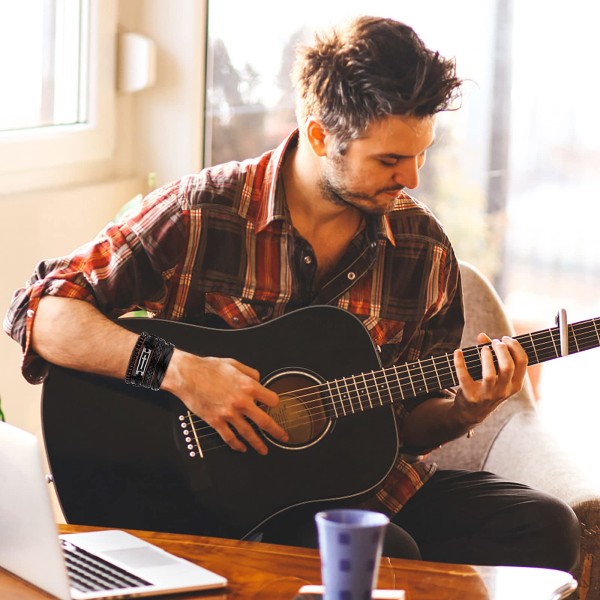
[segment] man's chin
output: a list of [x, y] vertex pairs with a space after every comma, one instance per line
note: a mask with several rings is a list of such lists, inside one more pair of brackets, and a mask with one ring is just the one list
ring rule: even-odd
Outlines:
[[370, 205], [355, 205], [360, 211], [367, 215], [371, 215], [378, 216], [388, 214], [393, 208], [393, 202], [385, 206], [372, 204]]
[[382, 215], [391, 212], [395, 204], [396, 196], [387, 196], [386, 201], [384, 202], [378, 201], [373, 200], [367, 203], [362, 204], [357, 207], [366, 213], [376, 215]]

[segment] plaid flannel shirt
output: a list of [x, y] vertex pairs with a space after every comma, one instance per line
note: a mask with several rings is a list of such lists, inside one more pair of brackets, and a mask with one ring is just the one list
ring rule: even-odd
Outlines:
[[[301, 307], [320, 304], [336, 305], [358, 316], [380, 350], [384, 367], [455, 350], [460, 341], [463, 323], [459, 268], [449, 241], [431, 211], [404, 192], [397, 197], [394, 208], [388, 215], [366, 217], [366, 225], [354, 238], [334, 271], [319, 285], [315, 284], [316, 258], [310, 245], [294, 230], [286, 207], [284, 187], [278, 184], [280, 169], [287, 149], [298, 140], [294, 131], [277, 149], [258, 158], [211, 167], [154, 191], [145, 199], [140, 210], [116, 223], [110, 223], [95, 239], [65, 257], [42, 261], [25, 287], [16, 291], [3, 327], [23, 347], [23, 375], [32, 383], [43, 382], [48, 366], [31, 348], [31, 329], [41, 296], [54, 295], [84, 300], [97, 306], [103, 313], [114, 318], [136, 308], [145, 308], [160, 318], [197, 323], [205, 322], [205, 314], [221, 317], [232, 329], [255, 325]], [[368, 496], [363, 505], [393, 516], [432, 474], [436, 466], [420, 460], [411, 463], [399, 457], [384, 482]], [[410, 407], [400, 403], [394, 407], [399, 432]]]

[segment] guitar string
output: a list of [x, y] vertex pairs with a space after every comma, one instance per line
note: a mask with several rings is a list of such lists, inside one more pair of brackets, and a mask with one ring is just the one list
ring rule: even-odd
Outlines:
[[[195, 422], [201, 421], [205, 423], [205, 425], [203, 428], [199, 428], [196, 433], [203, 437], [204, 442], [208, 436], [203, 434], [202, 431], [203, 429], [212, 431], [212, 434], [208, 434], [221, 437], [214, 429], [199, 418], [194, 415]], [[323, 398], [320, 390], [316, 390], [318, 391], [312, 393], [312, 395], [317, 397], [317, 399], [313, 402], [318, 405], [318, 409], [321, 414], [322, 412], [323, 402]], [[377, 382], [378, 372], [362, 373], [360, 376], [364, 375], [373, 377], [373, 382]], [[546, 345], [546, 348], [542, 347], [538, 348], [541, 352], [548, 349], [548, 348], [555, 349], [555, 342], [553, 339], [553, 342]], [[363, 404], [364, 403], [360, 402], [360, 409], [357, 404], [356, 410], [351, 410], [347, 412], [353, 413], [364, 411]], [[312, 422], [313, 422], [313, 418], [309, 418], [306, 422], [300, 422], [295, 425], [296, 427], [300, 427]], [[310, 412], [311, 409], [306, 409], [307, 404], [303, 404], [302, 409], [296, 412], [305, 414], [306, 412]], [[472, 350], [478, 350], [486, 344], [481, 344], [483, 345], [475, 346], [471, 348], [464, 349], [465, 351]], [[394, 391], [400, 391], [400, 399], [404, 399], [404, 395], [402, 393], [401, 386], [398, 386]], [[555, 330], [548, 330], [544, 337], [548, 337], [548, 331], [554, 339]], [[591, 338], [587, 338], [585, 339], [581, 338], [578, 342], [587, 343]], [[369, 394], [369, 388], [365, 388], [367, 395]], [[480, 366], [480, 361], [475, 360], [476, 364]], [[553, 357], [556, 358], [557, 354], [553, 351]], [[439, 369], [436, 373], [436, 380], [439, 374]], [[343, 404], [343, 400], [344, 399], [340, 398], [339, 402]], [[390, 395], [393, 396], [392, 390], [390, 387]], [[576, 347], [575, 350], [580, 352], [580, 349]], [[343, 381], [343, 379], [339, 380], [335, 380], [334, 382]], [[451, 372], [451, 369], [447, 369], [448, 372]], [[358, 388], [356, 388], [356, 392], [359, 392]], [[392, 402], [398, 398], [393, 398]], [[344, 415], [349, 414], [344, 411]], [[598, 339], [598, 337], [596, 334], [595, 338]], [[424, 359], [429, 361], [432, 359]], [[358, 376], [350, 376], [354, 378]], [[309, 396], [309, 394], [305, 394], [305, 396]], [[369, 408], [373, 405], [369, 404]], [[386, 387], [389, 387], [386, 382]], [[312, 386], [313, 388], [319, 386]], [[389, 368], [390, 369], [394, 369], [393, 367]], [[588, 347], [583, 349], [589, 349]], [[439, 359], [441, 357], [435, 357]], [[309, 387], [304, 389], [310, 389]], [[385, 406], [382, 403], [381, 406]], [[328, 383], [333, 383], [332, 381]], [[325, 384], [320, 384], [321, 386]], [[334, 396], [332, 394], [332, 399]], [[335, 400], [332, 401], [335, 403]], [[539, 334], [540, 332], [536, 332]], [[590, 348], [592, 347], [594, 346], [590, 346]], [[467, 363], [468, 365], [468, 360]], [[302, 390], [297, 390], [300, 391]], [[350, 399], [351, 402], [351, 398]]]
[[[200, 435], [202, 438], [203, 442], [206, 441], [209, 436], [220, 437], [216, 431], [211, 427], [207, 425], [205, 425], [204, 429], [210, 430], [211, 433], [210, 433], [206, 435], [204, 434], [200, 431]], [[319, 408], [319, 413], [324, 412], [321, 410], [323, 405], [322, 400], [321, 393], [314, 394], [320, 398], [314, 402], [318, 402]], [[300, 423], [295, 425], [295, 427], [299, 427], [309, 423], [313, 422], [313, 418], [309, 418], [305, 423]], [[300, 412], [305, 413], [308, 411], [304, 410], [298, 411]], [[362, 407], [362, 402], [361, 404], [361, 409], [359, 410], [364, 410]], [[201, 418], [196, 420], [201, 421]], [[358, 412], [356, 411], [351, 411], [354, 412]], [[290, 428], [293, 429], [294, 427]], [[367, 393], [368, 395], [368, 390]], [[289, 427], [288, 430], [290, 429]]]
[[[293, 427], [288, 427], [290, 429], [302, 427], [315, 421], [310, 417], [305, 421], [295, 421], [294, 417], [299, 414], [311, 413], [310, 403], [316, 406], [321, 417], [326, 411], [323, 407], [323, 394], [320, 388], [334, 384], [339, 388], [340, 381], [346, 387], [347, 393], [331, 394], [331, 398], [325, 397], [325, 401], [331, 399], [334, 405], [336, 394], [341, 407], [341, 411], [345, 415], [364, 411], [364, 405], [373, 408], [371, 400], [360, 401], [360, 393], [364, 392], [368, 397], [375, 390], [378, 396], [381, 396], [379, 389], [387, 388], [393, 404], [396, 400], [405, 398], [402, 388], [403, 379], [396, 377], [394, 383], [399, 383], [395, 388], [390, 387], [386, 372], [400, 370], [409, 366], [405, 364], [376, 371], [367, 372], [318, 384], [286, 393], [295, 394], [295, 399], [314, 396], [316, 399], [302, 404], [301, 408], [295, 412], [286, 413], [293, 422]], [[422, 391], [427, 394], [427, 378], [435, 381], [452, 374], [454, 380], [454, 369], [450, 368], [436, 369], [433, 362], [450, 358], [452, 354], [448, 354], [436, 357], [432, 357], [410, 364], [418, 365], [426, 389]], [[533, 345], [533, 335], [546, 340], [550, 335], [551, 339], [547, 343], [536, 348], [536, 355], [543, 354], [548, 350], [552, 350], [552, 359], [559, 356], [556, 352], [556, 335], [560, 335], [557, 328], [517, 336], [526, 351], [525, 345]], [[592, 323], [593, 329], [593, 336], [581, 337], [589, 332], [573, 332], [574, 344], [573, 350], [577, 352], [594, 347], [592, 346], [580, 348], [580, 346], [587, 346], [591, 339], [596, 345], [600, 340], [594, 320], [588, 322], [584, 322], [574, 325], [581, 325], [585, 323]], [[195, 433], [201, 437], [203, 441], [212, 436], [220, 437], [217, 431], [194, 414], [189, 420], [192, 425], [199, 422], [205, 423], [203, 427], [198, 428]], [[464, 354], [477, 352], [477, 358], [471, 361], [465, 356], [467, 367], [480, 367], [479, 353], [482, 347], [488, 344], [481, 344], [463, 349]], [[354, 381], [355, 392], [349, 391], [347, 381], [351, 379], [356, 380], [357, 376], [364, 379], [371, 376], [372, 380], [369, 385], [358, 387]], [[356, 405], [350, 410], [346, 412], [344, 401], [349, 402], [352, 407], [352, 393], [359, 399], [360, 406]], [[405, 385], [408, 381], [413, 386], [410, 374], [404, 378]], [[296, 392], [302, 392], [306, 390], [314, 390], [303, 395], [296, 395]], [[428, 371], [429, 375], [425, 375], [425, 369], [431, 369], [433, 366], [433, 370]], [[383, 377], [382, 384], [378, 383], [378, 378]], [[398, 392], [400, 393], [399, 399], [393, 395]], [[380, 402], [378, 406], [384, 406], [390, 402], [384, 404]], [[202, 433], [208, 430], [212, 433], [206, 434]], [[435, 391], [442, 389], [437, 385]], [[427, 362], [431, 362], [431, 366], [426, 365]], [[340, 415], [336, 409], [336, 417]], [[575, 326], [569, 326], [570, 330]]]
[[[332, 397], [339, 396], [339, 401], [342, 406], [342, 411], [345, 410], [344, 404], [346, 400], [352, 401], [352, 396], [356, 396], [361, 391], [369, 395], [373, 389], [377, 390], [385, 389], [388, 385], [387, 374], [392, 376], [397, 375], [398, 370], [406, 369], [405, 365], [388, 367], [379, 371], [365, 372], [355, 375], [329, 381], [287, 392], [297, 400], [301, 400], [305, 397], [317, 394], [321, 397], [322, 393], [321, 388], [326, 385], [339, 387], [341, 382], [346, 391], [342, 391], [332, 394]], [[428, 358], [413, 364], [419, 364], [419, 369], [423, 376], [421, 377], [425, 385], [425, 389], [419, 389], [419, 392], [428, 393], [432, 391], [440, 390], [448, 386], [440, 385], [436, 385], [434, 389], [430, 390], [427, 382], [435, 381], [451, 374], [453, 381], [455, 371], [444, 366], [444, 370], [436, 369], [435, 362], [441, 359], [448, 359], [451, 354], [441, 356]], [[366, 377], [372, 377], [371, 383], [376, 385], [374, 388], [365, 385], [356, 383], [357, 378], [362, 378], [366, 381]], [[395, 377], [394, 381], [400, 383], [396, 389], [402, 391], [401, 389], [406, 382], [411, 380], [410, 374], [407, 378]], [[472, 353], [477, 351], [478, 357], [482, 347], [487, 344], [485, 344], [464, 349], [465, 353]], [[466, 359], [467, 367], [480, 366], [480, 360], [476, 359], [470, 363], [468, 357]], [[550, 348], [554, 348], [554, 344], [538, 348], [541, 352]], [[308, 403], [303, 403], [301, 408], [297, 413], [304, 413]], [[348, 387], [349, 380], [354, 387], [353, 390]], [[365, 400], [365, 404], [369, 404], [369, 409], [372, 405], [372, 402]], [[379, 377], [383, 377], [382, 382], [377, 382]], [[363, 402], [359, 400], [360, 404], [360, 408], [362, 408]], [[309, 391], [304, 395], [299, 392]], [[397, 371], [393, 375], [391, 371]]]

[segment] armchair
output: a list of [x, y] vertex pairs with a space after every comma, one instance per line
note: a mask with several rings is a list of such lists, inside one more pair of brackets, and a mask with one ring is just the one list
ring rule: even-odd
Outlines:
[[[530, 381], [527, 376], [523, 390], [506, 401], [478, 428], [472, 438], [463, 437], [447, 444], [431, 453], [430, 457], [442, 468], [458, 468], [490, 471], [504, 478], [519, 482], [554, 495], [570, 505], [580, 520], [582, 529], [580, 563], [572, 573], [578, 581], [579, 587], [573, 598], [592, 600], [600, 598], [600, 486], [592, 482], [580, 466], [561, 451], [555, 437], [544, 426], [537, 412]], [[492, 337], [515, 334], [501, 300], [489, 281], [472, 265], [461, 260], [461, 270], [466, 320], [462, 343], [463, 347], [476, 344], [476, 336], [482, 330]]]

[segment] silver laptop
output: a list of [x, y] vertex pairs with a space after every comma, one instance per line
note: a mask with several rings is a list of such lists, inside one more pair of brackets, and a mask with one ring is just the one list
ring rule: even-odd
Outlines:
[[180, 558], [123, 531], [111, 530], [58, 535], [42, 462], [40, 446], [35, 435], [0, 421], [0, 566], [30, 583], [63, 600], [158, 595], [223, 587], [228, 583], [225, 578], [190, 562]]

